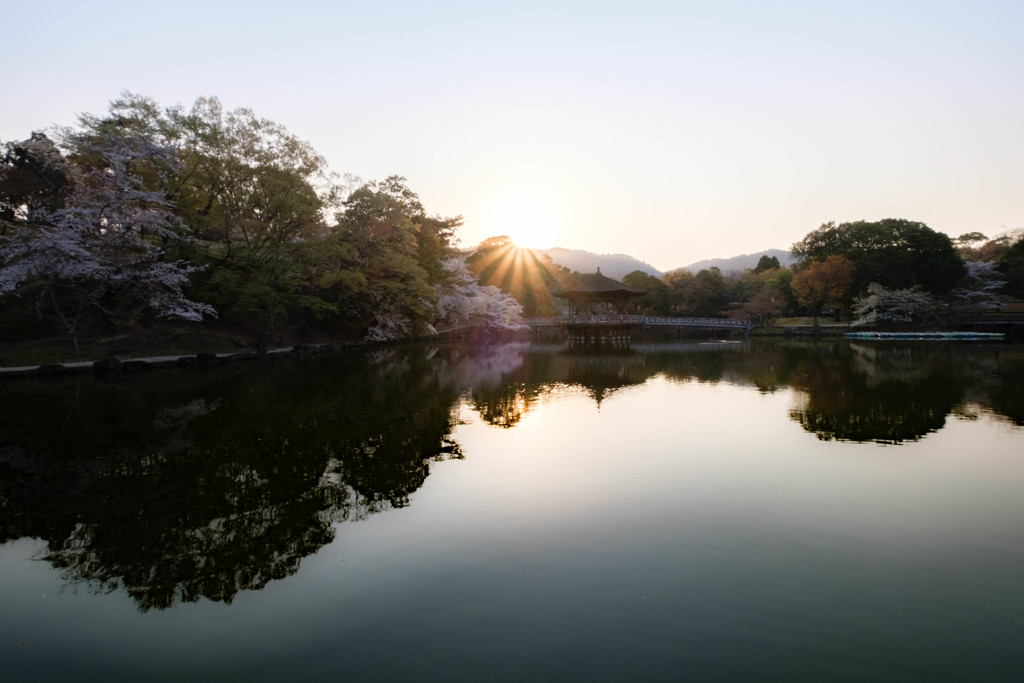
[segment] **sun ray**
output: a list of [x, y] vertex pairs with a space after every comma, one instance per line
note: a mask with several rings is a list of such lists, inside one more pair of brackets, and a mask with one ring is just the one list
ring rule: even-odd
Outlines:
[[513, 247], [502, 248], [503, 253], [497, 264], [492, 281], [499, 286], [505, 282], [505, 277], [513, 262]]

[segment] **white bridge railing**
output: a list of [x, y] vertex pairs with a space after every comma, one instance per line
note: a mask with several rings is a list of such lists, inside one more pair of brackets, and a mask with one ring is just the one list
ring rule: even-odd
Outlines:
[[695, 317], [667, 317], [632, 315], [578, 315], [576, 316], [560, 316], [540, 318], [527, 318], [522, 321], [531, 327], [542, 326], [557, 326], [595, 324], [600, 325], [619, 325], [623, 324], [634, 325], [707, 327], [738, 328], [748, 328], [752, 326], [748, 320], [734, 320], [723, 318]]

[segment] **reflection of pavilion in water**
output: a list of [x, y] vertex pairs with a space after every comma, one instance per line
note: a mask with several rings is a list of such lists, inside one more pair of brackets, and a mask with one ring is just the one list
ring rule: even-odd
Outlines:
[[558, 366], [561, 371], [558, 376], [562, 383], [582, 386], [598, 405], [610, 394], [621, 388], [645, 383], [650, 377], [646, 361], [646, 356], [626, 349], [617, 352], [604, 349], [599, 353], [588, 352], [586, 346], [581, 350], [575, 350], [571, 348], [559, 356]]

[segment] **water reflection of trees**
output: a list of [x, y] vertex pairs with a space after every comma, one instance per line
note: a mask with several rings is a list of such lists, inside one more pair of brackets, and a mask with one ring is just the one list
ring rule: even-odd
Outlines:
[[501, 377], [473, 384], [470, 397], [472, 405], [484, 421], [492, 425], [507, 428], [515, 426], [527, 414], [532, 411], [555, 386], [575, 386], [584, 389], [599, 405], [604, 398], [620, 388], [644, 383], [649, 377], [644, 367], [645, 356], [628, 352], [603, 353], [568, 351], [560, 348], [529, 351], [523, 355], [519, 364]]
[[787, 387], [798, 390], [797, 403], [788, 416], [821, 439], [892, 444], [916, 440], [943, 427], [948, 415], [966, 416], [976, 409], [1022, 423], [1024, 400], [1024, 353], [1010, 347], [954, 344], [847, 343], [844, 339], [814, 343], [781, 340], [741, 344], [639, 344], [627, 353], [590, 352], [582, 354], [560, 349], [544, 349], [526, 354], [523, 363], [500, 381], [474, 388], [471, 403], [487, 423], [512, 428], [549, 393], [565, 386], [581, 388], [598, 403], [622, 387], [641, 384], [658, 375], [674, 382], [730, 383], [754, 387], [767, 394]]
[[0, 396], [0, 542], [29, 535], [47, 541], [46, 559], [62, 570], [67, 580], [102, 591], [124, 588], [144, 610], [202, 598], [230, 602], [239, 590], [254, 589], [295, 572], [301, 560], [333, 539], [338, 521], [360, 519], [387, 508], [404, 506], [426, 478], [432, 461], [462, 456], [452, 437], [458, 389], [443, 375], [450, 362], [415, 352], [374, 359], [360, 354], [188, 374], [171, 373], [123, 378], [118, 381], [5, 385]]
[[872, 441], [882, 443], [897, 443], [916, 440], [943, 427], [947, 415], [951, 413], [963, 394], [963, 387], [946, 372], [935, 366], [912, 362], [913, 348], [869, 348], [871, 359], [867, 360], [856, 353], [857, 347], [843, 344], [822, 345], [802, 363], [793, 377], [793, 386], [804, 391], [804, 397], [790, 413], [790, 417], [823, 440]]
[[1024, 426], [1024, 349], [1002, 351], [997, 360], [988, 364], [988, 386], [979, 401], [984, 408], [997, 415], [1004, 416], [1018, 426]]
[[[756, 366], [755, 357], [747, 353], [748, 347], [740, 344], [687, 342], [687, 343], [638, 345], [632, 349], [611, 349], [605, 348], [567, 349], [560, 346], [532, 347], [524, 354], [521, 362], [501, 378], [478, 384], [471, 391], [471, 405], [488, 424], [506, 428], [515, 426], [528, 413], [544, 402], [545, 396], [558, 389], [573, 388], [581, 390], [598, 405], [621, 389], [642, 384], [659, 375], [676, 382], [708, 382], [729, 381], [750, 383], [736, 374], [737, 363]], [[765, 384], [774, 390], [773, 380], [766, 380]], [[765, 371], [759, 370], [752, 373], [759, 378]]]
[[[898, 343], [859, 344], [836, 342], [811, 346], [792, 378], [791, 385], [803, 392], [802, 400], [790, 413], [790, 417], [823, 440], [867, 441], [893, 444], [917, 440], [944, 427], [948, 415], [969, 416], [974, 408], [997, 415], [1012, 417], [1014, 409], [1019, 410], [1021, 396], [1000, 400], [1007, 387], [1018, 386], [1024, 374], [1013, 360], [1016, 353], [1006, 347], [973, 346], [953, 343], [902, 344]], [[1004, 373], [1003, 379], [993, 384], [990, 380], [994, 373]]]
[[28, 536], [46, 541], [45, 558], [61, 569], [68, 580], [98, 590], [125, 589], [144, 610], [202, 598], [230, 602], [239, 591], [255, 589], [296, 572], [302, 559], [333, 540], [340, 521], [356, 521], [386, 509], [407, 506], [438, 460], [463, 457], [453, 436], [461, 396], [488, 422], [507, 429], [544, 404], [548, 395], [569, 387], [589, 395], [598, 405], [619, 390], [660, 377], [672, 382], [733, 383], [768, 393], [792, 387], [799, 400], [788, 416], [819, 438], [892, 443], [914, 440], [943, 427], [948, 415], [967, 417], [985, 412], [1024, 425], [1024, 351], [998, 346], [781, 342], [748, 344], [637, 345], [630, 353], [566, 353], [562, 349], [508, 345], [473, 353], [456, 349], [396, 349], [196, 372], [0, 385], [0, 542]]

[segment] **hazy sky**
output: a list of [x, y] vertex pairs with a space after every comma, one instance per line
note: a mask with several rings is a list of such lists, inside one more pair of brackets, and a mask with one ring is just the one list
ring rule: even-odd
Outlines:
[[165, 105], [190, 104], [199, 96], [217, 95], [227, 109], [243, 106], [284, 125], [327, 157], [332, 169], [371, 179], [403, 174], [431, 213], [464, 216], [463, 245], [505, 232], [527, 246], [555, 246], [631, 254], [665, 270], [705, 258], [787, 247], [823, 222], [894, 217], [919, 220], [953, 236], [976, 230], [991, 236], [1024, 223], [1024, 2], [899, 2], [514, 2], [177, 2], [5, 2], [0, 140], [23, 139], [33, 130], [73, 122], [79, 112], [101, 113], [123, 89], [150, 96]]

